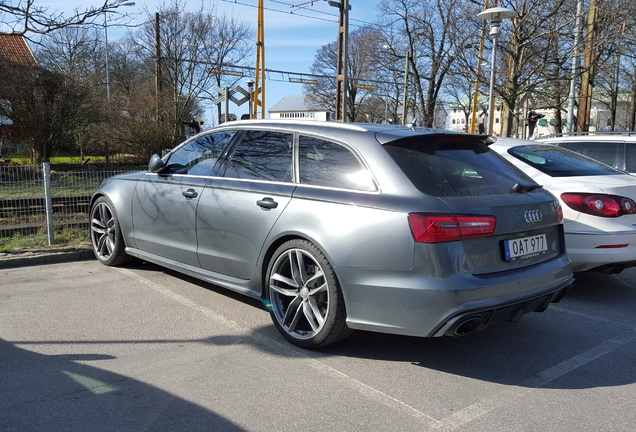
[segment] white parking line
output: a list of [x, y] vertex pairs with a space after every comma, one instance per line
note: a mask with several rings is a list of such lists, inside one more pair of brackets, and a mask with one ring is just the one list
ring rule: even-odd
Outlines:
[[201, 313], [212, 320], [244, 335], [268, 346], [275, 344], [290, 357], [303, 357], [311, 367], [321, 373], [337, 379], [360, 394], [384, 405], [403, 413], [419, 419], [424, 422], [426, 428], [439, 428], [441, 423], [437, 420], [409, 405], [404, 403], [393, 397], [319, 361], [285, 343], [281, 343], [264, 335], [252, 332], [247, 328], [205, 307], [200, 305], [185, 297], [128, 269], [115, 266], [116, 270], [163, 295], [191, 309]]
[[491, 397], [469, 406], [443, 419], [441, 429], [445, 431], [452, 431], [500, 407], [511, 404], [533, 391], [565, 375], [570, 372], [591, 362], [618, 348], [636, 340], [636, 329], [633, 328], [584, 352], [545, 370], [522, 382], [517, 386], [511, 386]]
[[[426, 428], [445, 431], [452, 431], [498, 408], [514, 403], [531, 392], [609, 353], [618, 348], [636, 340], [636, 328], [627, 328], [619, 323], [612, 323], [627, 331], [619, 335], [539, 373], [515, 386], [509, 386], [492, 396], [462, 409], [443, 419], [438, 420], [415, 408], [393, 397], [319, 361], [286, 344], [257, 333], [253, 333], [247, 328], [161, 285], [151, 281], [125, 268], [115, 268], [116, 270], [173, 300], [212, 319], [216, 322], [267, 345], [277, 344], [288, 355], [296, 357], [303, 356], [315, 370], [344, 382], [348, 387], [369, 398], [401, 413], [419, 419]], [[559, 308], [560, 311], [582, 315], [587, 319], [599, 321], [600, 319], [591, 315], [573, 312]], [[601, 320], [607, 324], [608, 320]]]
[[165, 296], [170, 298], [183, 305], [189, 308], [199, 312], [218, 323], [237, 331], [248, 333], [247, 329], [241, 326], [237, 323], [209, 309], [204, 307], [181, 295], [161, 285], [151, 281], [142, 276], [135, 273], [131, 270], [120, 267], [114, 267], [114, 269], [127, 276], [141, 283]]

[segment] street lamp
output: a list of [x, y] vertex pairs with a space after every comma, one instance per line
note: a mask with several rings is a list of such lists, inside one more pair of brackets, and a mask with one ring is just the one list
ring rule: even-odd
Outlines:
[[[106, 77], [106, 81], [107, 99], [108, 107], [110, 110], [111, 104], [110, 86], [109, 73], [109, 64], [108, 43], [107, 22], [107, 18], [108, 10], [104, 10], [104, 22], [105, 44], [105, 57]], [[134, 6], [136, 2], [126, 2], [128, 3], [123, 3], [115, 7], [126, 6]]]
[[253, 87], [255, 83], [255, 81], [250, 78], [246, 81], [247, 87], [248, 85], [249, 97], [249, 118], [253, 120], [253, 108], [252, 103], [253, 91]]
[[494, 100], [493, 95], [494, 91], [495, 71], [496, 45], [497, 37], [499, 36], [502, 19], [517, 17], [517, 12], [508, 8], [500, 7], [493, 7], [485, 10], [477, 15], [477, 17], [491, 22], [490, 35], [492, 39], [492, 49], [491, 64], [490, 83], [488, 109], [488, 115], [489, 115], [486, 134], [491, 134], [492, 124], [494, 117]]

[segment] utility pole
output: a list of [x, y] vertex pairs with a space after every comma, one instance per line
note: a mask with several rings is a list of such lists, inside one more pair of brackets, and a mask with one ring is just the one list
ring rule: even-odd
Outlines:
[[576, 102], [576, 85], [579, 63], [579, 55], [580, 33], [582, 6], [583, 0], [578, 0], [575, 21], [573, 54], [572, 58], [571, 77], [569, 95], [569, 104], [567, 122], [567, 129], [569, 133], [574, 132], [574, 109]]
[[401, 125], [406, 125], [407, 114], [408, 110], [408, 88], [409, 66], [409, 53], [410, 47], [408, 47], [405, 56], [405, 61], [404, 80], [403, 91], [402, 112], [401, 121]]
[[255, 76], [253, 100], [253, 118], [258, 118], [258, 109], [261, 108], [261, 118], [265, 119], [265, 56], [264, 33], [264, 25], [263, 0], [259, 0], [258, 5], [258, 12], [257, 45], [256, 59]]
[[[476, 123], [478, 107], [478, 102], [480, 83], [482, 57], [484, 49], [485, 40], [486, 24], [486, 20], [482, 21], [482, 26], [480, 35], [480, 39], [479, 50], [477, 61], [476, 76], [474, 87], [472, 115], [470, 133], [476, 133]], [[484, 9], [485, 10], [489, 8], [489, 0], [485, 0]]]
[[590, 0], [589, 9], [586, 26], [586, 40], [584, 58], [584, 70], [581, 79], [581, 88], [579, 96], [579, 103], [577, 119], [577, 131], [588, 132], [589, 128], [592, 101], [593, 83], [595, 76], [596, 54], [596, 50], [595, 46], [597, 33], [597, 28], [596, 23], [598, 19], [598, 0]]
[[160, 97], [162, 90], [161, 67], [161, 58], [160, 35], [160, 17], [159, 13], [155, 13], [155, 64], [156, 98], [156, 112], [157, 120], [159, 119]]
[[339, 27], [337, 44], [338, 50], [336, 77], [337, 84], [336, 89], [336, 122], [347, 122], [347, 100], [348, 78], [348, 67], [347, 63], [348, 53], [348, 31], [349, 11], [351, 8], [349, 4], [349, 0], [341, 0], [340, 2], [328, 0], [329, 5], [335, 7], [339, 7]]

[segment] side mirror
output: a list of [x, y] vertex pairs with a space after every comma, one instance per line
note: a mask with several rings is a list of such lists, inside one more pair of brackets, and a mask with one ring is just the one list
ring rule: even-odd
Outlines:
[[162, 159], [156, 154], [153, 154], [149, 162], [148, 169], [149, 172], [154, 173], [159, 173], [165, 170], [166, 166]]

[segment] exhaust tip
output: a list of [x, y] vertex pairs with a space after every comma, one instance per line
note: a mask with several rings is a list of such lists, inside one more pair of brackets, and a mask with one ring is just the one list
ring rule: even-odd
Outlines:
[[479, 316], [473, 316], [465, 319], [458, 323], [453, 332], [454, 336], [464, 336], [477, 330], [478, 330], [483, 323], [483, 317]]

